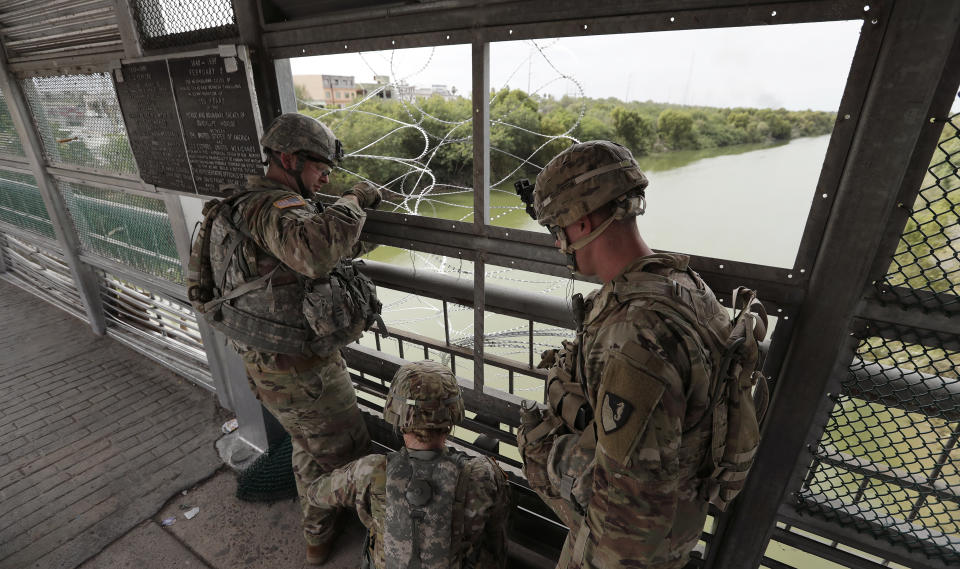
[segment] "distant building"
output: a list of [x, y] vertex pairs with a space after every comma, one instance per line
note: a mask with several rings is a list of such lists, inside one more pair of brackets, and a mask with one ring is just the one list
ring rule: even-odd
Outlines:
[[371, 94], [376, 92], [376, 97], [383, 99], [391, 99], [395, 98], [394, 89], [389, 80], [389, 76], [385, 75], [375, 75], [373, 83], [357, 83], [357, 98], [365, 98]]
[[375, 93], [378, 98], [412, 101], [416, 98], [428, 98], [439, 95], [446, 100], [457, 99], [456, 88], [449, 88], [445, 85], [435, 84], [429, 87], [416, 87], [401, 80], [400, 83], [391, 83], [388, 75], [374, 75], [374, 83], [356, 83], [353, 76], [321, 75], [298, 75], [293, 78], [295, 87], [301, 88], [300, 96], [308, 103], [328, 107], [344, 107], [354, 104], [357, 100], [365, 98]]
[[302, 95], [308, 103], [322, 105], [326, 107], [343, 107], [353, 104], [357, 97], [357, 88], [353, 76], [325, 75], [298, 75], [293, 78], [295, 87], [302, 87], [303, 91]]
[[435, 84], [430, 87], [419, 87], [415, 89], [413, 95], [417, 98], [429, 98], [437, 95], [449, 101], [457, 98], [453, 91], [445, 85]]

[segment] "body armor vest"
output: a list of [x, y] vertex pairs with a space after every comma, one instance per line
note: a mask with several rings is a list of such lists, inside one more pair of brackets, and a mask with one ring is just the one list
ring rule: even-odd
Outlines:
[[[275, 353], [324, 356], [359, 338], [379, 317], [381, 307], [372, 280], [358, 272], [350, 260], [341, 260], [326, 278], [310, 279], [292, 270], [257, 245], [236, 208], [244, 200], [263, 191], [238, 191], [224, 200], [209, 202], [205, 208], [206, 216], [192, 249], [187, 279], [188, 295], [193, 305], [213, 327], [233, 340], [257, 350]], [[278, 191], [281, 198], [287, 193]]]
[[468, 457], [464, 454], [450, 449], [443, 451], [413, 451], [405, 448], [388, 456], [386, 470], [386, 522], [384, 527], [383, 548], [386, 569], [447, 569], [471, 565], [464, 562], [465, 548], [463, 532], [464, 499], [467, 482], [461, 474]]

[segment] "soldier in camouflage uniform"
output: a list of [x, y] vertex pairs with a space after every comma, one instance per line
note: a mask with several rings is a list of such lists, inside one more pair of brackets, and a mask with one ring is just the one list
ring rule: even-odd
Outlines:
[[308, 496], [314, 506], [332, 510], [339, 507], [355, 507], [362, 522], [369, 530], [361, 567], [406, 569], [414, 566], [422, 569], [503, 568], [506, 563], [506, 515], [509, 508], [505, 474], [493, 460], [485, 457], [473, 458], [444, 445], [451, 428], [463, 419], [464, 409], [459, 387], [451, 371], [439, 363], [424, 361], [402, 365], [393, 380], [385, 404], [384, 418], [403, 433], [405, 448], [389, 455], [369, 455], [320, 478], [310, 485]]
[[[327, 181], [333, 167], [342, 157], [342, 147], [329, 128], [312, 118], [290, 112], [275, 119], [260, 141], [269, 159], [265, 176], [250, 176], [245, 187], [227, 189], [227, 199], [232, 201], [232, 223], [215, 217], [210, 228], [210, 261], [215, 273], [224, 275], [221, 289], [235, 293], [254, 278], [265, 279], [266, 286], [253, 287], [223, 302], [221, 318], [236, 320], [235, 328], [248, 330], [248, 334], [228, 334], [243, 358], [252, 390], [291, 435], [293, 448], [292, 463], [301, 502], [308, 563], [320, 564], [328, 557], [334, 535], [336, 511], [311, 507], [305, 497], [307, 482], [366, 453], [370, 438], [357, 405], [355, 392], [336, 342], [293, 349], [280, 347], [282, 337], [315, 337], [307, 327], [328, 326], [329, 322], [306, 322], [303, 305], [304, 290], [323, 287], [342, 258], [353, 257], [364, 250], [358, 241], [366, 216], [364, 208], [376, 207], [381, 198], [377, 188], [361, 183], [345, 193], [336, 203], [322, 208], [307, 200]], [[230, 242], [238, 230], [245, 237]]]
[[[634, 217], [643, 213], [646, 178], [627, 149], [612, 142], [594, 141], [573, 145], [550, 161], [537, 178], [532, 204], [539, 223], [550, 228], [575, 271], [599, 277], [605, 283], [582, 303], [576, 340], [546, 354], [541, 365], [549, 368], [548, 407], [526, 410], [518, 440], [527, 480], [570, 528], [558, 566], [563, 569], [587, 567], [683, 568], [703, 529], [708, 503], [703, 491], [703, 463], [710, 444], [711, 422], [703, 420], [710, 410], [711, 357], [698, 335], [712, 333], [724, 339], [729, 332], [729, 317], [702, 279], [689, 267], [686, 255], [654, 254], [640, 234]], [[698, 317], [696, 323], [664, 318], [657, 305], [670, 306], [684, 301]]]

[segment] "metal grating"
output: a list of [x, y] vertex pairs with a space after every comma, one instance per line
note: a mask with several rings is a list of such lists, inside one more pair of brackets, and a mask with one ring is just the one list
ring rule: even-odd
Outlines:
[[57, 180], [58, 185], [74, 223], [84, 251], [93, 253], [118, 261], [145, 273], [178, 283], [183, 283], [182, 268], [175, 244], [173, 233], [163, 201], [143, 196]]
[[17, 132], [3, 92], [0, 89], [0, 154], [20, 156], [24, 156], [24, 152], [20, 138]]
[[196, 318], [192, 310], [186, 304], [137, 286], [107, 272], [101, 272], [101, 295], [108, 327], [107, 333], [118, 340], [175, 372], [213, 391], [213, 383]]
[[36, 77], [24, 79], [22, 85], [43, 143], [45, 153], [52, 164], [77, 166], [119, 174], [135, 175], [137, 170], [113, 84], [107, 73], [85, 75], [70, 75], [50, 77]]
[[937, 308], [949, 314], [960, 313], [960, 204], [960, 114], [956, 114], [947, 120], [910, 217], [888, 273], [877, 285], [880, 298], [906, 304], [922, 304], [928, 308]]
[[52, 240], [56, 239], [55, 232], [36, 182], [35, 177], [29, 174], [0, 170], [0, 221], [2, 221], [37, 234]]
[[887, 324], [864, 323], [857, 333], [860, 343], [839, 395], [832, 396], [833, 406], [828, 425], [814, 452], [814, 460], [798, 497], [798, 507], [839, 523], [950, 564], [960, 563], [960, 371], [960, 338]]
[[149, 49], [183, 46], [203, 42], [235, 37], [238, 32], [231, 0], [135, 0], [132, 4], [143, 47]]
[[1, 0], [0, 5], [0, 36], [11, 62], [30, 60], [48, 59], [116, 52], [122, 52], [123, 47], [113, 0], [45, 0], [41, 2], [32, 2], [20, 0]]
[[0, 278], [7, 280], [51, 303], [82, 320], [87, 321], [85, 309], [68, 267], [59, 253], [7, 234], [0, 234], [0, 252], [6, 271], [0, 274]]

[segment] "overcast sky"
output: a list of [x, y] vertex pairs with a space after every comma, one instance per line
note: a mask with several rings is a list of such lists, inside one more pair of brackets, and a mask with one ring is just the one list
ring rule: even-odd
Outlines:
[[[577, 94], [581, 88], [586, 96], [726, 107], [741, 106], [835, 111], [838, 107], [863, 21], [851, 21], [580, 37], [496, 43], [491, 45], [491, 87], [507, 86], [556, 96]], [[294, 74], [322, 74], [353, 75], [357, 81], [370, 82], [376, 73], [419, 86], [445, 84], [468, 96], [471, 88], [470, 45], [437, 47], [299, 58], [292, 60]]]

